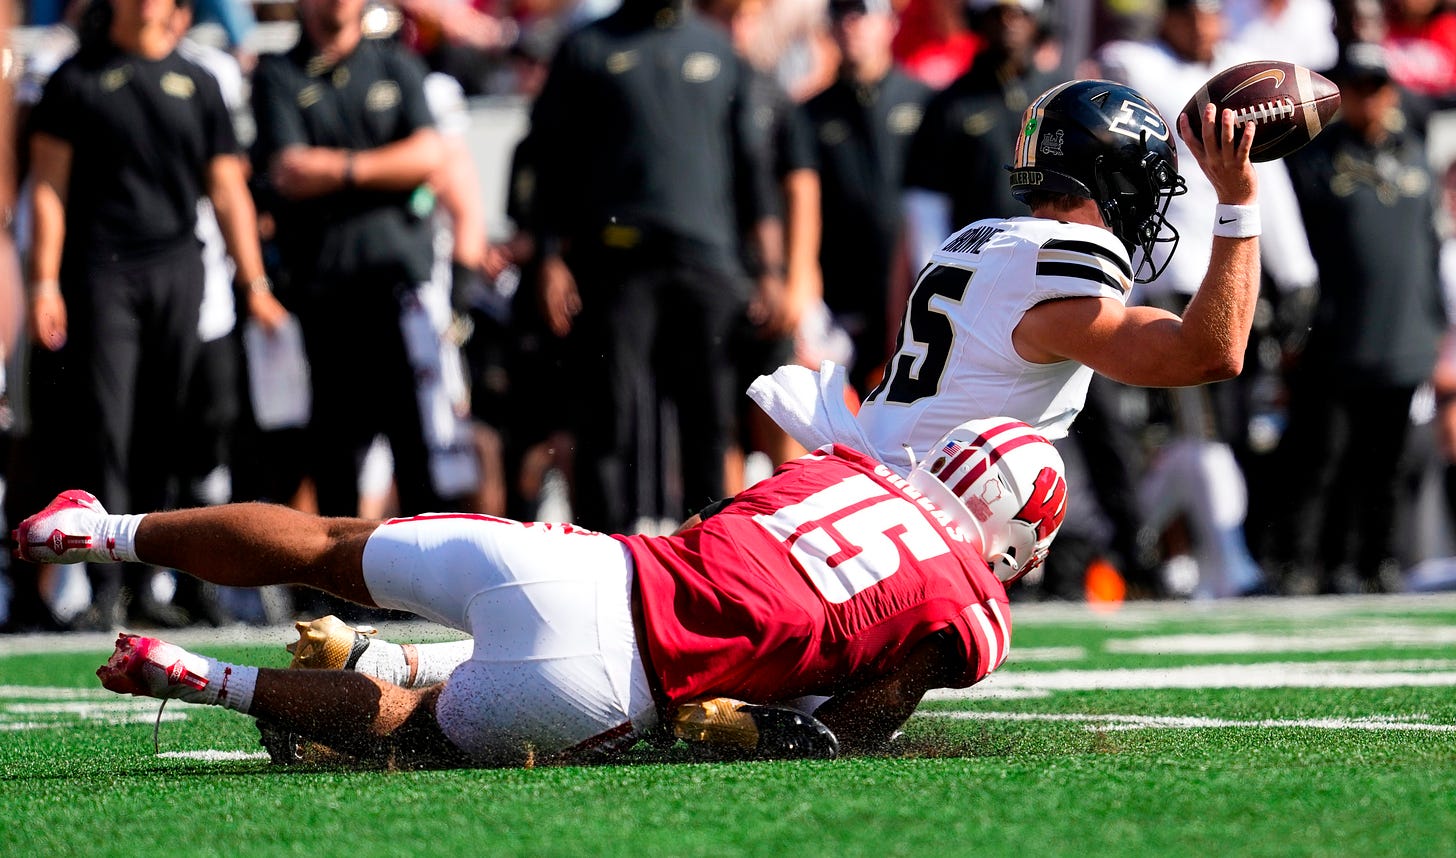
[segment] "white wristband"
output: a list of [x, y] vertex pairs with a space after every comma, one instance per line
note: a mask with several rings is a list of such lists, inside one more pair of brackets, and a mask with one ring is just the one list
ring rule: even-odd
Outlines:
[[1260, 210], [1257, 204], [1241, 205], [1217, 204], [1213, 234], [1218, 237], [1241, 238], [1255, 237], [1261, 234]]

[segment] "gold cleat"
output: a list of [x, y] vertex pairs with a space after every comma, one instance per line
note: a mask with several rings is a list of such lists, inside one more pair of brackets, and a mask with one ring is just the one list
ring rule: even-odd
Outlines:
[[301, 621], [294, 623], [300, 639], [285, 648], [293, 657], [288, 669], [339, 670], [352, 669], [368, 645], [369, 639], [377, 634], [377, 629], [368, 626], [352, 627], [332, 614], [312, 621]]
[[[300, 638], [286, 647], [292, 658], [289, 669], [323, 670], [351, 670], [378, 631], [368, 626], [352, 627], [332, 614], [312, 621], [294, 623]], [[268, 722], [259, 720], [260, 743], [267, 751], [274, 765], [328, 762], [339, 758], [323, 746], [307, 740], [301, 735], [283, 730]]]
[[685, 741], [735, 747], [750, 751], [757, 747], [759, 738], [758, 727], [752, 715], [744, 711], [745, 703], [731, 698], [719, 697], [678, 706], [673, 725], [675, 735]]
[[725, 759], [835, 759], [839, 750], [838, 741], [830, 729], [812, 716], [786, 707], [754, 704], [720, 696], [679, 706], [673, 720], [673, 731], [676, 737], [688, 743], [695, 753]]

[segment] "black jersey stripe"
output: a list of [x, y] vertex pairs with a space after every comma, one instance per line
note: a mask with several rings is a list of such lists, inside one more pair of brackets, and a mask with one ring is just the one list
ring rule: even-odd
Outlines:
[[1134, 275], [1129, 261], [1117, 254], [1098, 244], [1086, 241], [1074, 240], [1051, 239], [1041, 245], [1041, 249], [1052, 250], [1058, 250], [1081, 253], [1095, 256], [1113, 263], [1128, 279]]
[[1126, 282], [1115, 277], [1096, 265], [1067, 262], [1038, 262], [1035, 273], [1039, 276], [1060, 276], [1087, 280], [1107, 285], [1123, 293], [1127, 292]]

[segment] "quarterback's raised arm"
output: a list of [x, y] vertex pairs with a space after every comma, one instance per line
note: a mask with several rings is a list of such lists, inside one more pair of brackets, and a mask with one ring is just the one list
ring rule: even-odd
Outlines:
[[1257, 300], [1259, 282], [1257, 180], [1248, 156], [1253, 144], [1253, 123], [1244, 123], [1242, 136], [1237, 136], [1233, 111], [1225, 110], [1219, 118], [1211, 105], [1206, 112], [1201, 133], [1195, 134], [1181, 116], [1179, 132], [1219, 194], [1219, 212], [1207, 275], [1182, 316], [1147, 306], [1125, 307], [1115, 300], [1082, 298], [1042, 302], [1026, 312], [1014, 332], [1016, 349], [1025, 359], [1039, 363], [1073, 359], [1119, 382], [1136, 385], [1173, 387], [1200, 384], [1232, 377], [1240, 373]]

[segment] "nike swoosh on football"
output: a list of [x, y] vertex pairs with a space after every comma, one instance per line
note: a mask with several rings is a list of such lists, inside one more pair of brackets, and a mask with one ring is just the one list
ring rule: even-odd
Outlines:
[[1276, 87], [1282, 86], [1285, 79], [1285, 72], [1280, 69], [1269, 69], [1250, 77], [1228, 92], [1224, 97], [1225, 102], [1243, 89], [1264, 80], [1274, 80]]

